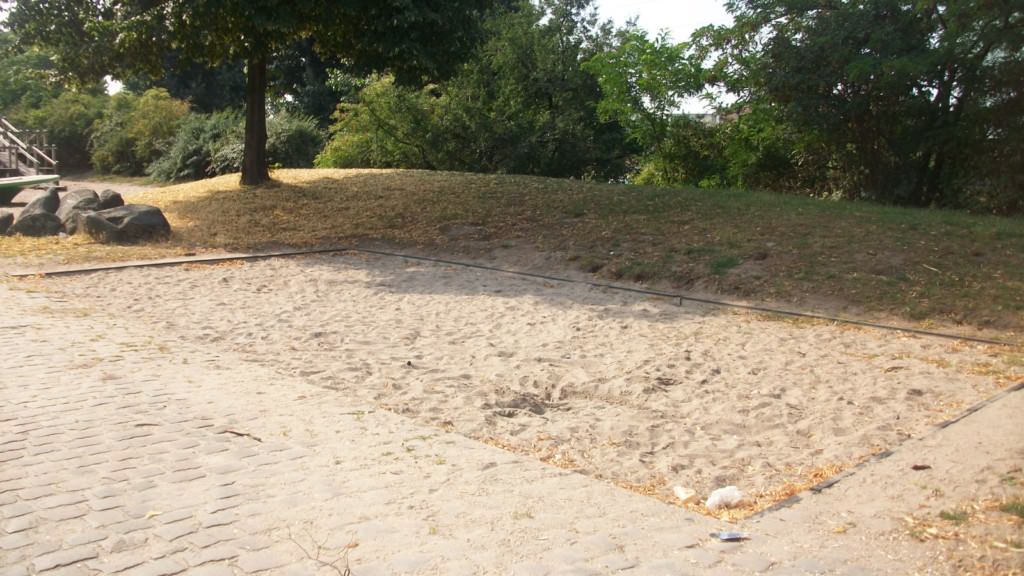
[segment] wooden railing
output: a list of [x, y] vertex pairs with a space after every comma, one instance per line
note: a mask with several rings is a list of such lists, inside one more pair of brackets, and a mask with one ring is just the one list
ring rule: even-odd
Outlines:
[[0, 169], [8, 175], [56, 174], [58, 166], [56, 158], [56, 146], [48, 142], [48, 134], [44, 131], [38, 131], [20, 130], [8, 122], [6, 118], [0, 117]]

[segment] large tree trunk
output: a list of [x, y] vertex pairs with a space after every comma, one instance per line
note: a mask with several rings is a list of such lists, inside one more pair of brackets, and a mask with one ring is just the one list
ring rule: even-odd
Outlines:
[[247, 62], [246, 101], [246, 115], [244, 149], [241, 176], [241, 185], [258, 185], [269, 180], [266, 158], [266, 104], [267, 68], [266, 55], [251, 56]]

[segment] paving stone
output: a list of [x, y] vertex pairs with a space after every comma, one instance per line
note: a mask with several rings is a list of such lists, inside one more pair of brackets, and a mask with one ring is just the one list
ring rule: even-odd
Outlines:
[[17, 494], [22, 500], [29, 501], [36, 500], [45, 497], [54, 495], [54, 489], [50, 486], [32, 486], [19, 491]]
[[91, 531], [81, 532], [76, 534], [65, 539], [65, 544], [70, 547], [73, 547], [97, 542], [105, 539], [109, 536], [107, 533], [94, 530], [89, 530]]
[[82, 546], [84, 547], [61, 550], [48, 554], [37, 557], [32, 561], [32, 565], [36, 572], [40, 572], [77, 563], [96, 558], [98, 554], [95, 548]]
[[33, 543], [34, 539], [21, 532], [0, 538], [0, 550], [13, 550], [27, 546]]
[[91, 576], [92, 572], [80, 566], [69, 566], [65, 567], [59, 568], [46, 572], [46, 576]]
[[213, 514], [238, 507], [244, 502], [241, 498], [227, 498], [218, 500], [206, 507], [204, 511], [209, 514]]
[[193, 513], [189, 510], [185, 509], [181, 509], [164, 513], [154, 517], [156, 521], [162, 524], [169, 524], [182, 521], [193, 517]]
[[85, 496], [75, 493], [62, 493], [39, 499], [34, 505], [43, 510], [82, 503], [86, 501]]
[[164, 481], [175, 483], [181, 483], [196, 480], [205, 477], [206, 473], [201, 470], [187, 470], [179, 472], [173, 473], [163, 477]]
[[224, 527], [204, 530], [187, 538], [187, 541], [194, 546], [200, 548], [205, 548], [223, 542], [237, 538], [238, 534], [234, 530]]
[[146, 518], [136, 518], [110, 525], [108, 529], [118, 534], [122, 535], [145, 529], [150, 527], [152, 523]]
[[23, 502], [18, 502], [1, 508], [0, 509], [0, 514], [6, 519], [16, 518], [30, 513], [35, 509], [30, 505]]
[[190, 566], [198, 566], [209, 563], [229, 560], [238, 556], [239, 552], [234, 546], [213, 546], [201, 550], [185, 557]]
[[284, 566], [292, 562], [277, 550], [265, 550], [263, 551], [245, 553], [239, 557], [236, 563], [239, 568], [248, 573], [253, 573], [265, 571]]
[[0, 576], [29, 576], [28, 568], [22, 565], [15, 565], [17, 566], [0, 567]]
[[84, 518], [88, 522], [94, 527], [98, 528], [113, 525], [124, 521], [128, 518], [122, 511], [115, 509], [87, 514]]
[[43, 518], [52, 522], [60, 522], [82, 517], [89, 513], [89, 509], [85, 506], [65, 506], [59, 508], [41, 511], [39, 514]]
[[124, 491], [122, 488], [111, 485], [103, 485], [92, 490], [91, 494], [98, 499], [104, 499], [123, 495]]
[[24, 515], [12, 519], [4, 523], [2, 526], [3, 531], [9, 534], [13, 534], [37, 527], [39, 522], [36, 516], [32, 515]]
[[771, 560], [759, 554], [752, 552], [745, 552], [729, 557], [729, 563], [740, 568], [749, 573], [761, 573], [769, 571], [774, 563]]
[[188, 568], [185, 564], [177, 560], [169, 558], [163, 558], [153, 562], [149, 562], [131, 569], [124, 573], [128, 576], [170, 576], [184, 572]]
[[200, 523], [203, 528], [208, 528], [227, 525], [236, 521], [237, 517], [234, 513], [228, 511], [212, 514], [201, 514], [199, 517]]
[[93, 511], [104, 511], [124, 507], [125, 503], [123, 499], [115, 497], [96, 500], [89, 500], [88, 505]]
[[190, 569], [188, 573], [191, 576], [234, 576], [235, 573], [229, 565], [225, 564], [209, 565], [210, 564]]
[[147, 543], [147, 539], [145, 535], [130, 535], [126, 536], [116, 536], [103, 542], [100, 547], [110, 554], [114, 554], [134, 550], [143, 546]]
[[251, 551], [257, 551], [266, 549], [273, 545], [274, 541], [267, 537], [259, 535], [252, 536], [248, 536], [238, 539], [232, 544], [240, 550]]
[[196, 532], [198, 528], [193, 522], [180, 522], [167, 525], [153, 531], [155, 534], [168, 541], [173, 541], [177, 539]]
[[721, 562], [721, 556], [714, 552], [701, 548], [697, 548], [695, 549], [691, 549], [686, 552], [685, 557], [692, 563], [704, 568], [709, 568]]
[[216, 499], [223, 499], [230, 498], [241, 495], [242, 491], [236, 486], [231, 485], [227, 486], [220, 486], [210, 491], [210, 496]]

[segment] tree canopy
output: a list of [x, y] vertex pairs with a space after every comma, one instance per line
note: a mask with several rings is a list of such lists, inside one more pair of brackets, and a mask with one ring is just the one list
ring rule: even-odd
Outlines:
[[345, 58], [355, 71], [389, 70], [399, 82], [413, 84], [452, 73], [479, 37], [481, 19], [493, 0], [338, 0], [319, 2], [283, 2], [279, 0], [55, 0], [16, 0], [7, 22], [23, 43], [48, 47], [53, 52], [56, 69], [83, 79], [95, 79], [110, 74], [123, 78], [144, 70], [158, 75], [168, 53], [176, 52], [183, 60], [213, 65], [237, 59], [246, 61], [246, 133], [242, 180], [246, 184], [257, 184], [269, 178], [265, 161], [267, 66], [277, 53], [299, 40], [312, 39], [315, 50], [324, 56]]

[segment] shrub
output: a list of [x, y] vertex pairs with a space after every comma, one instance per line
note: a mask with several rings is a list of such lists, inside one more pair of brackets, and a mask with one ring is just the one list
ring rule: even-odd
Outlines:
[[173, 99], [165, 89], [150, 89], [140, 96], [124, 93], [116, 94], [111, 98], [102, 118], [96, 123], [91, 140], [92, 164], [97, 171], [104, 172], [137, 175], [142, 174], [147, 166], [158, 159], [167, 148], [169, 143], [188, 114], [188, 106], [185, 102]]
[[214, 167], [214, 157], [229, 139], [237, 139], [241, 134], [242, 116], [238, 111], [229, 110], [210, 114], [192, 114], [180, 126], [162, 156], [148, 166], [147, 171], [154, 179], [165, 181], [194, 180], [222, 173]]
[[[284, 112], [280, 112], [267, 119], [267, 160], [270, 165], [287, 168], [301, 168], [313, 166], [313, 162], [323, 145], [323, 135], [313, 118], [306, 116]], [[231, 132], [219, 145], [212, 158], [211, 166], [213, 173], [220, 174], [236, 172], [240, 170], [244, 149], [244, 131], [239, 124], [239, 129]]]
[[89, 158], [88, 145], [94, 123], [101, 117], [109, 97], [104, 94], [93, 94], [68, 91], [53, 99], [47, 101], [38, 108], [12, 117], [11, 121], [20, 128], [43, 130], [48, 131], [49, 142], [57, 146], [57, 158], [61, 172], [89, 169]]

